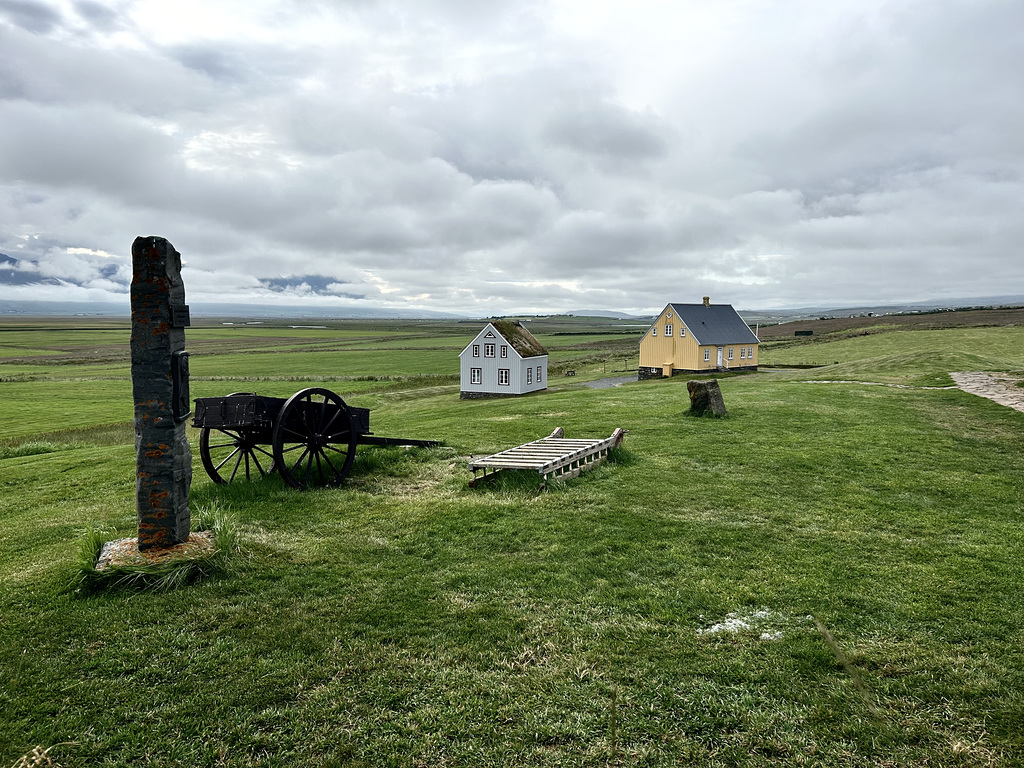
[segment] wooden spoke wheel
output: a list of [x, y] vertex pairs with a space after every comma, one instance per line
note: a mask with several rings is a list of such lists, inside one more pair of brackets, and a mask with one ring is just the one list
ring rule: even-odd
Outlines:
[[358, 436], [353, 421], [352, 413], [341, 398], [332, 391], [321, 388], [308, 388], [298, 392], [285, 402], [275, 422], [273, 436], [275, 466], [288, 484], [299, 489], [313, 487], [338, 485], [347, 477], [354, 459]]
[[209, 475], [216, 483], [223, 484], [243, 479], [247, 481], [270, 474], [274, 471], [274, 455], [256, 441], [251, 431], [244, 429], [212, 428], [203, 427], [200, 436], [200, 453], [203, 465]]
[[[273, 454], [257, 442], [257, 434], [245, 428], [215, 428], [202, 427], [200, 435], [200, 454], [204, 467], [211, 478], [218, 484], [224, 484], [243, 479], [250, 481], [256, 476], [262, 477], [272, 473], [275, 469]], [[232, 396], [249, 393], [232, 393]]]

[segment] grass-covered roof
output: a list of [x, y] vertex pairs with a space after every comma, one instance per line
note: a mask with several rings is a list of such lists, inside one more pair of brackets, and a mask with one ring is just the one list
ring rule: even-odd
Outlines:
[[543, 346], [520, 322], [511, 320], [492, 320], [491, 323], [500, 334], [504, 337], [520, 356], [525, 358], [549, 354]]

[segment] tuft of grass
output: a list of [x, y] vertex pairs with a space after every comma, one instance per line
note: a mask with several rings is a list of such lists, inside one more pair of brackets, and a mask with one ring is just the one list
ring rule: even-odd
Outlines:
[[215, 547], [211, 552], [200, 557], [157, 564], [113, 566], [100, 571], [95, 568], [103, 547], [107, 542], [125, 537], [108, 527], [94, 526], [87, 529], [80, 546], [71, 581], [72, 587], [77, 594], [91, 594], [102, 591], [160, 592], [177, 588], [205, 577], [228, 572], [233, 559], [241, 550], [237, 521], [225, 511], [215, 506], [196, 509], [191, 526], [194, 532], [209, 531], [213, 533]]
[[81, 444], [63, 444], [46, 441], [35, 441], [13, 446], [0, 446], [0, 460], [4, 459], [26, 457], [46, 454], [74, 448], [81, 447]]
[[607, 457], [607, 462], [613, 464], [625, 467], [633, 466], [640, 463], [641, 459], [636, 453], [621, 445], [612, 447], [608, 452]]
[[351, 474], [356, 476], [361, 475], [391, 473], [397, 471], [408, 461], [414, 458], [423, 450], [401, 446], [385, 446], [377, 447], [363, 446], [357, 451], [352, 467]]
[[487, 480], [478, 484], [474, 489], [484, 489], [499, 496], [516, 497], [536, 496], [540, 491], [545, 489], [549, 490], [553, 487], [560, 487], [565, 484], [555, 479], [549, 479], [545, 484], [542, 477], [535, 470], [523, 469], [504, 469], [492, 475], [488, 476]]
[[74, 745], [76, 742], [64, 742], [59, 744], [55, 744], [45, 749], [39, 746], [34, 747], [31, 751], [22, 756], [14, 765], [13, 768], [59, 768], [59, 764], [51, 757], [50, 752], [57, 747], [62, 746]]

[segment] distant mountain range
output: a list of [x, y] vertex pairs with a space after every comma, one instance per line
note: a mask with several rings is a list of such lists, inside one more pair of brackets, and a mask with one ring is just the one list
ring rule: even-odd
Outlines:
[[1003, 296], [943, 299], [901, 304], [852, 306], [843, 307], [830, 306], [745, 310], [737, 310], [747, 323], [762, 322], [781, 322], [793, 320], [826, 317], [843, 317], [873, 314], [878, 315], [917, 312], [929, 312], [945, 309], [988, 308], [1016, 306], [1024, 306], [1024, 295], [1008, 295]]
[[[189, 303], [190, 315], [194, 317], [265, 318], [365, 319], [464, 319], [468, 316], [422, 310], [402, 310], [382, 308], [351, 308], [308, 304], [300, 305], [281, 305], [222, 303]], [[0, 314], [14, 314], [48, 316], [121, 316], [126, 318], [130, 317], [130, 303], [126, 296], [124, 304], [114, 303], [61, 302], [51, 301], [12, 301], [0, 300]]]
[[[237, 319], [298, 318], [319, 319], [475, 319], [471, 315], [417, 310], [402, 310], [383, 308], [352, 308], [314, 304], [282, 305], [223, 303], [190, 303], [190, 313], [196, 317], [221, 317]], [[885, 314], [976, 307], [1024, 306], [1024, 295], [949, 299], [903, 304], [855, 306], [851, 307], [819, 306], [789, 308], [737, 310], [747, 323], [774, 323], [811, 318], [874, 314]], [[130, 317], [129, 299], [125, 297], [124, 303], [99, 303], [44, 301], [11, 301], [0, 299], [0, 314], [6, 315]], [[557, 314], [569, 314], [579, 317], [597, 317], [627, 320], [649, 320], [651, 316], [636, 316], [621, 312], [590, 309]]]

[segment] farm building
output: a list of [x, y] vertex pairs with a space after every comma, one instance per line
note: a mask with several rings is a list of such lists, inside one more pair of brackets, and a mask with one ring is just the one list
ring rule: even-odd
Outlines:
[[460, 354], [461, 389], [460, 397], [464, 399], [520, 395], [546, 388], [548, 373], [548, 352], [518, 321], [495, 320], [488, 323]]
[[702, 304], [668, 304], [648, 330], [640, 343], [638, 379], [647, 379], [686, 373], [694, 373], [718, 370], [757, 370], [758, 338], [730, 304], [712, 305], [708, 297], [704, 297]]

